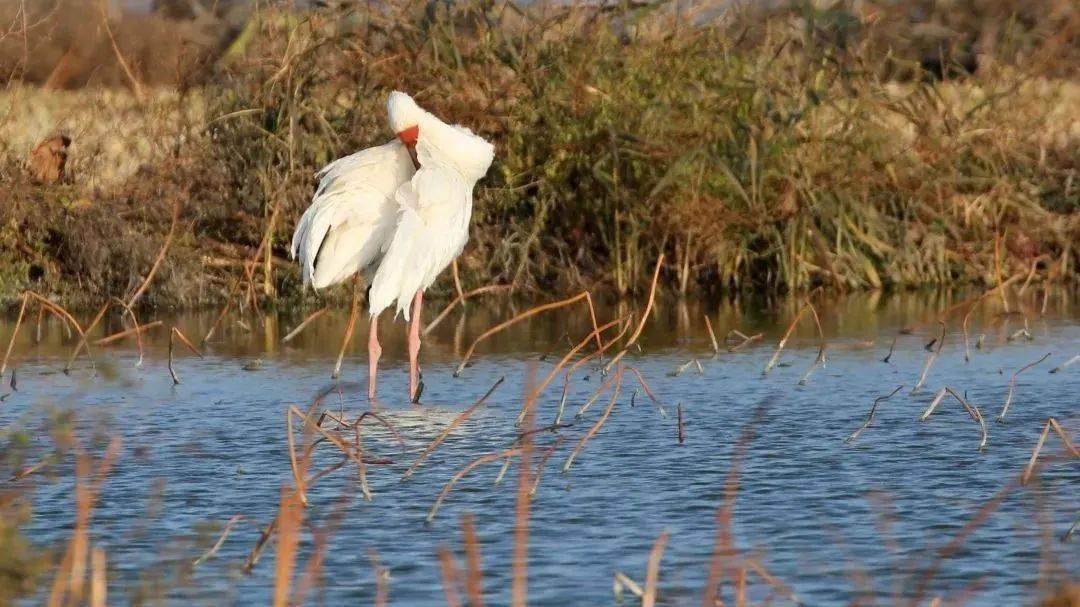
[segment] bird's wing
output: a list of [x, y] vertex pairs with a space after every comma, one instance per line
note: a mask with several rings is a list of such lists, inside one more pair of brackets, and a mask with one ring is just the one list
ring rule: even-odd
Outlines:
[[409, 179], [413, 172], [411, 162], [404, 147], [393, 143], [368, 149], [335, 161], [317, 173], [321, 179], [311, 205], [298, 222], [291, 246], [292, 257], [299, 257], [304, 283], [320, 288], [342, 281], [373, 262], [387, 247], [397, 219], [398, 204], [393, 195], [396, 188]]
[[397, 300], [398, 310], [409, 319], [409, 303], [416, 292], [427, 288], [463, 249], [468, 237], [468, 226], [471, 209], [472, 185], [455, 169], [434, 164], [420, 167], [410, 181], [397, 188], [396, 198], [401, 210], [391, 243], [372, 282], [369, 304], [371, 314], [377, 314]]

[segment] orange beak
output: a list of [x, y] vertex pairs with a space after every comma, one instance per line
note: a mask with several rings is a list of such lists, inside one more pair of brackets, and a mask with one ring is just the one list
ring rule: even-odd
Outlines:
[[419, 134], [419, 127], [415, 125], [397, 133], [397, 136], [406, 148], [411, 156], [415, 169], [420, 168], [416, 151], [416, 146]]

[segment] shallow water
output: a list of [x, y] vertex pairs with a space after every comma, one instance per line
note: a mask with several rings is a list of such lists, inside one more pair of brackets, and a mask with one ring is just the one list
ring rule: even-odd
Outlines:
[[[602, 414], [610, 399], [605, 395], [577, 421], [573, 414], [603, 380], [595, 369], [583, 369], [571, 382], [564, 421], [574, 427], [535, 436], [542, 448], [566, 436], [544, 469], [529, 521], [529, 598], [532, 605], [610, 605], [616, 570], [643, 584], [650, 546], [663, 529], [671, 534], [661, 565], [660, 604], [699, 604], [716, 534], [716, 521], [737, 440], [747, 423], [759, 415], [739, 473], [733, 525], [736, 544], [809, 605], [846, 604], [871, 592], [887, 603], [894, 593], [910, 595], [934, 557], [984, 505], [1023, 470], [1048, 415], [1073, 432], [1080, 427], [1080, 363], [1054, 375], [1047, 372], [1080, 351], [1080, 310], [1065, 293], [1050, 298], [1045, 316], [1029, 310], [1031, 339], [1007, 339], [1024, 324], [1020, 315], [999, 316], [993, 304], [971, 316], [972, 359], [965, 365], [960, 333], [951, 331], [922, 391], [912, 396], [940, 312], [964, 299], [956, 294], [894, 296], [861, 295], [818, 306], [828, 343], [828, 364], [797, 385], [818, 354], [816, 333], [808, 317], [795, 331], [776, 368], [765, 378], [761, 372], [796, 309], [794, 302], [658, 306], [636, 350], [625, 359], [642, 373], [669, 415], [663, 417], [627, 370], [614, 412], [565, 473], [559, 471], [574, 445]], [[329, 381], [346, 314], [327, 314], [288, 345], [278, 341], [304, 314], [284, 313], [241, 325], [230, 318], [199, 359], [178, 348], [175, 368], [183, 383], [173, 386], [166, 369], [166, 332], [160, 328], [147, 338], [146, 361], [138, 368], [134, 340], [93, 349], [96, 371], [82, 358], [69, 376], [59, 372], [73, 344], [56, 324], [45, 324], [40, 345], [25, 327], [15, 349], [19, 389], [0, 404], [0, 424], [8, 448], [13, 427], [29, 431], [24, 463], [31, 464], [54, 446], [43, 421], [60, 409], [76, 411], [79, 434], [99, 454], [106, 436], [121, 436], [123, 446], [93, 516], [91, 540], [108, 552], [110, 602], [135, 603], [154, 597], [200, 604], [268, 603], [273, 593], [274, 545], [249, 576], [241, 569], [260, 532], [276, 513], [282, 486], [291, 482], [284, 414], [290, 404], [306, 405]], [[380, 410], [406, 438], [404, 449], [376, 425], [365, 428], [365, 446], [394, 462], [368, 468], [373, 502], [361, 498], [354, 466], [346, 466], [309, 490], [308, 518], [329, 537], [320, 582], [308, 596], [327, 605], [375, 602], [372, 550], [389, 570], [391, 605], [445, 605], [436, 550], [448, 545], [464, 566], [459, 517], [472, 512], [480, 537], [487, 604], [509, 604], [517, 466], [495, 487], [499, 464], [480, 467], [455, 485], [431, 526], [423, 522], [436, 495], [453, 473], [481, 454], [505, 450], [520, 431], [513, 425], [531, 368], [542, 378], [564, 352], [591, 330], [584, 308], [534, 318], [482, 343], [472, 365], [457, 379], [451, 373], [471, 340], [513, 310], [474, 304], [449, 316], [424, 342], [424, 406], [405, 405], [406, 379], [402, 327], [385, 318]], [[1013, 491], [940, 567], [924, 598], [971, 592], [969, 604], [1031, 604], [1049, 566], [1074, 578], [1080, 575], [1080, 541], [1059, 541], [1079, 512], [1080, 465], [1057, 459], [1027, 489]], [[12, 484], [33, 496], [33, 518], [23, 531], [40, 546], [63, 546], [75, 520], [71, 456], [59, 465]], [[365, 328], [360, 327], [345, 365], [341, 393], [326, 397], [326, 406], [353, 418], [370, 408], [366, 398]], [[458, 428], [408, 482], [398, 480], [420, 451], [500, 377], [507, 378], [484, 407]], [[980, 429], [954, 401], [945, 401], [927, 423], [916, 421], [937, 390], [947, 384], [961, 390], [987, 417], [990, 442], [979, 452]], [[708, 313], [719, 334], [733, 328], [766, 336], [746, 349], [713, 357], [702, 319]], [[1013, 371], [1049, 352], [1052, 357], [1019, 376], [1006, 424], [995, 424]], [[215, 541], [225, 521], [238, 514], [245, 516], [213, 558], [192, 570], [191, 563]], [[560, 379], [539, 398], [537, 425], [552, 424], [563, 386]], [[861, 425], [872, 401], [902, 384], [906, 387], [880, 406], [871, 427], [850, 445], [843, 440]], [[194, 338], [206, 332], [215, 314], [164, 318]], [[751, 572], [751, 598], [765, 599], [771, 587]], [[315, 468], [339, 461], [331, 447], [321, 447]], [[301, 568], [313, 547], [311, 527], [302, 535]], [[915, 329], [897, 340], [890, 363], [881, 362], [901, 326]], [[677, 444], [676, 406], [685, 416], [685, 444]], [[601, 322], [634, 309], [600, 309]], [[670, 373], [695, 357], [702, 362], [676, 377]], [[1060, 442], [1052, 436], [1043, 454], [1061, 454]], [[256, 372], [241, 369], [256, 357], [263, 362]], [[11, 322], [0, 331], [6, 345]]]

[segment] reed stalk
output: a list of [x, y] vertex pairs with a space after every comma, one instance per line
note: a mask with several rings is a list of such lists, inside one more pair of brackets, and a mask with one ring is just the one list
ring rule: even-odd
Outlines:
[[925, 382], [932, 366], [940, 354], [945, 340], [946, 326], [943, 320], [940, 323], [941, 332], [939, 337], [936, 342], [936, 347], [928, 356], [925, 362], [918, 380], [911, 391], [911, 395], [917, 393], [921, 388]]
[[844, 441], [844, 443], [849, 443], [853, 441], [867, 429], [872, 421], [877, 408], [880, 403], [886, 401], [899, 392], [904, 386], [900, 385], [887, 395], [877, 397], [874, 401], [865, 421], [860, 428], [847, 438]]
[[329, 311], [329, 306], [325, 306], [317, 310], [308, 316], [285, 336], [281, 339], [281, 343], [287, 343], [298, 335], [311, 323]]
[[1003, 423], [1013, 398], [1015, 388], [1018, 376], [1025, 371], [1041, 363], [1051, 356], [1051, 353], [1047, 353], [1041, 358], [1018, 369], [1012, 376], [1010, 380], [1006, 397], [1002, 410], [996, 420], [999, 423]]
[[669, 538], [667, 530], [661, 532], [655, 541], [650, 552], [647, 568], [645, 588], [642, 598], [642, 607], [654, 607], [656, 602], [657, 587], [659, 578], [659, 567], [661, 559]]
[[570, 454], [562, 468], [563, 473], [568, 472], [576, 457], [588, 442], [599, 430], [604, 424], [610, 415], [616, 405], [622, 382], [622, 368], [618, 367], [614, 377], [614, 388], [612, 397], [607, 407], [601, 416], [580, 440]]
[[483, 405], [494, 392], [504, 381], [506, 377], [500, 377], [494, 384], [479, 400], [456, 416], [451, 422], [424, 450], [402, 476], [401, 481], [405, 481], [412, 476], [422, 463], [445, 439], [455, 428], [469, 418], [477, 409]]

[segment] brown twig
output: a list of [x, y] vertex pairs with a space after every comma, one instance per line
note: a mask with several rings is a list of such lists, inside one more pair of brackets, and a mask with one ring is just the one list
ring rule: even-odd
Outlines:
[[21, 325], [30, 296], [28, 293], [24, 293], [18, 316], [7, 348], [3, 360], [0, 364], [0, 377], [6, 371], [9, 359], [11, 353]]
[[705, 315], [704, 317], [712, 349], [714, 353], [714, 357], [719, 355], [720, 351], [719, 344], [712, 326], [711, 321], [709, 315]]
[[521, 448], [513, 448], [499, 453], [492, 453], [481, 456], [473, 460], [453, 476], [446, 484], [440, 492], [432, 506], [426, 518], [426, 522], [430, 523], [436, 515], [438, 510], [446, 496], [456, 483], [470, 471], [483, 464], [521, 454]]
[[1080, 452], [1073, 444], [1068, 434], [1053, 417], [1049, 417], [1044, 425], [1043, 429], [1034, 449], [1032, 455], [1026, 468], [1020, 479], [1021, 484], [1026, 485], [1034, 469], [1038, 457], [1051, 428], [1056, 431], [1072, 457], [1080, 457]]
[[1013, 398], [1017, 377], [1023, 372], [1041, 363], [1051, 356], [1051, 353], [1047, 353], [1041, 358], [1018, 369], [1012, 376], [1009, 383], [1006, 399], [1001, 412], [995, 420], [999, 423], [1003, 423]]
[[244, 515], [233, 515], [225, 525], [223, 530], [220, 536], [213, 546], [192, 562], [192, 568], [197, 567], [207, 560], [215, 556], [228, 537], [232, 529], [236, 524], [244, 519]]
[[932, 366], [940, 354], [944, 344], [946, 332], [946, 326], [943, 320], [940, 323], [941, 332], [937, 342], [936, 348], [929, 354], [923, 367], [922, 371], [918, 380], [911, 391], [911, 394], [915, 394], [920, 390], [924, 383]]
[[646, 323], [653, 308], [654, 304], [660, 270], [665, 256], [662, 252], [658, 257], [655, 265], [650, 287], [649, 295], [645, 309], [634, 332], [623, 347], [604, 368], [605, 374], [618, 363], [625, 355], [631, 346], [634, 345], [644, 329]]

